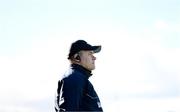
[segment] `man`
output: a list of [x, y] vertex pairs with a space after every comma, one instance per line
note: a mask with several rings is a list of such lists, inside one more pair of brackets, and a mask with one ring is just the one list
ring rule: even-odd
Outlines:
[[71, 68], [68, 74], [67, 74], [58, 82], [57, 97], [56, 95], [55, 105], [56, 103], [55, 108], [56, 112], [67, 111], [90, 111], [101, 112], [103, 111], [101, 106], [100, 101], [92, 85], [89, 80], [88, 80], [91, 75], [91, 71], [95, 69], [95, 63], [96, 57], [92, 54], [100, 52], [101, 48], [101, 46], [93, 46], [87, 43], [86, 41], [82, 40], [77, 40], [76, 42], [72, 43], [69, 53], [68, 58], [70, 60], [71, 64]]

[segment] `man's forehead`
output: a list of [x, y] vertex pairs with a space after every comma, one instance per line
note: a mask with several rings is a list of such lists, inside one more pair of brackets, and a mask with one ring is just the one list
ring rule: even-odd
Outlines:
[[92, 50], [83, 50], [80, 52], [88, 53], [92, 53], [93, 55], [94, 51]]

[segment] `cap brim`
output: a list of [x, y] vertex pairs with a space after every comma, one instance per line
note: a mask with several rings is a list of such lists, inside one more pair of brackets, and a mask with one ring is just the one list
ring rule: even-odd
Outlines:
[[97, 53], [101, 51], [101, 46], [93, 46], [92, 48], [94, 49], [92, 49], [94, 53]]

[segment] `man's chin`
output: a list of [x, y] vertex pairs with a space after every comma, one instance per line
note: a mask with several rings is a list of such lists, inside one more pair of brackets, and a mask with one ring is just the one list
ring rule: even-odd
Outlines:
[[95, 65], [94, 68], [93, 66], [91, 70], [94, 70], [95, 69]]

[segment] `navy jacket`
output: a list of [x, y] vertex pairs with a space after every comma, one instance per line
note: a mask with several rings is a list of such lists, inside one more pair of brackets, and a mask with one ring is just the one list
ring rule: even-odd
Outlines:
[[100, 101], [92, 85], [88, 79], [91, 75], [92, 75], [90, 71], [81, 66], [76, 64], [72, 64], [71, 72], [67, 75], [69, 76], [65, 76], [58, 82], [57, 97], [56, 95], [55, 108], [56, 112], [67, 111], [92, 111], [101, 112], [103, 111], [101, 106]]

